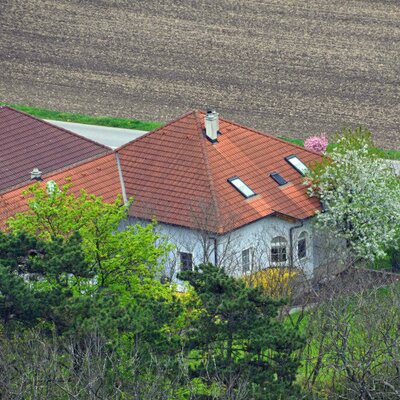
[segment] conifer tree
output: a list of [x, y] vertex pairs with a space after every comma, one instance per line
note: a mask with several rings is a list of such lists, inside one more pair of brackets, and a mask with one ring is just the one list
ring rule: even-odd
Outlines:
[[180, 276], [192, 286], [197, 296], [199, 315], [189, 331], [189, 343], [196, 351], [197, 356], [192, 371], [193, 375], [206, 379], [211, 376], [217, 381], [222, 382], [228, 398], [246, 385], [249, 399], [260, 399], [297, 398], [298, 391], [294, 383], [296, 372], [299, 365], [298, 351], [303, 347], [303, 341], [297, 332], [277, 319], [279, 303], [266, 296], [260, 288], [248, 288], [243, 281], [229, 276], [221, 269], [209, 264], [203, 264], [191, 271], [182, 272]]

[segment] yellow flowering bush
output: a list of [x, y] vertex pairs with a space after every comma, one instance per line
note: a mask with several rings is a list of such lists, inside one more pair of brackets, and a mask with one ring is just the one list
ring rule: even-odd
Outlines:
[[245, 276], [244, 279], [246, 283], [249, 287], [254, 287], [261, 286], [270, 297], [277, 298], [289, 297], [292, 292], [292, 284], [294, 280], [298, 275], [298, 271], [292, 268], [270, 267], [255, 272]]

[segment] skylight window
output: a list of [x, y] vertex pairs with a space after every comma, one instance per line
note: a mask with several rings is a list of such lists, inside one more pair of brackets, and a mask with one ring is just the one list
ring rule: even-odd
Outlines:
[[294, 155], [290, 155], [292, 156], [285, 157], [285, 159], [288, 163], [292, 165], [292, 167], [296, 169], [300, 174], [305, 175], [309, 170], [307, 166], [296, 156]]
[[228, 179], [228, 182], [232, 184], [244, 197], [248, 198], [254, 196], [256, 193], [245, 184], [239, 177], [235, 176]]
[[281, 186], [286, 184], [287, 182], [279, 173], [275, 172], [274, 172], [270, 174], [271, 178], [272, 178]]

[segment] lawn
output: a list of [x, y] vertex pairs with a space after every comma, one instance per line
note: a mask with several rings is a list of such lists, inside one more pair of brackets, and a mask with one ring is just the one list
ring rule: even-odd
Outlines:
[[43, 119], [47, 119], [78, 123], [87, 124], [99, 125], [103, 126], [123, 128], [150, 131], [162, 126], [161, 123], [149, 121], [141, 121], [133, 119], [123, 118], [118, 118], [106, 116], [98, 116], [78, 114], [78, 113], [63, 112], [45, 109], [16, 104], [11, 104], [0, 101], [0, 105], [6, 105], [36, 117]]

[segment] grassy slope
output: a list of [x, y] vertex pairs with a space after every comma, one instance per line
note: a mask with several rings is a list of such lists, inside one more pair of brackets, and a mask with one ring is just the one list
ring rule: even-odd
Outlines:
[[[133, 119], [123, 118], [117, 118], [105, 116], [93, 116], [74, 113], [56, 111], [22, 105], [0, 102], [0, 105], [6, 105], [27, 113], [38, 118], [80, 123], [123, 128], [150, 131], [162, 126], [162, 124], [154, 121], [141, 121]], [[376, 148], [376, 153], [379, 157], [389, 159], [400, 160], [400, 151], [396, 150], [384, 150]], [[281, 137], [284, 140], [291, 143], [302, 146], [304, 145], [304, 141], [300, 139]]]
[[86, 124], [100, 125], [102, 126], [115, 127], [148, 131], [153, 130], [163, 125], [157, 122], [143, 121], [125, 118], [118, 118], [103, 116], [92, 116], [74, 113], [54, 111], [45, 109], [21, 105], [0, 102], [0, 105], [6, 105], [36, 117], [43, 119], [48, 119]]

